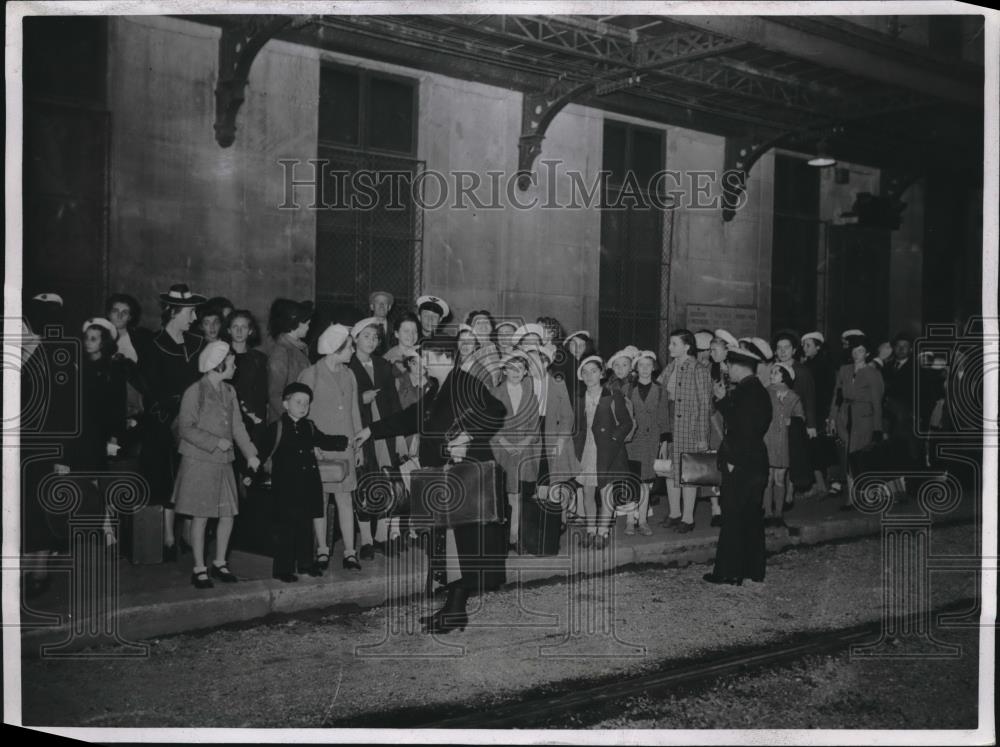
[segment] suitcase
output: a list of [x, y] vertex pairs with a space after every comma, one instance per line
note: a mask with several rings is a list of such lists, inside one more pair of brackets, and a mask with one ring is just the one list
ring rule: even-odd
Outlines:
[[122, 523], [122, 532], [123, 546], [131, 563], [137, 565], [161, 564], [163, 560], [164, 506], [145, 506], [134, 513], [123, 516]]
[[527, 498], [522, 501], [519, 532], [519, 553], [540, 556], [553, 556], [559, 553], [561, 529], [561, 507], [559, 503], [550, 501], [540, 502], [534, 498]]

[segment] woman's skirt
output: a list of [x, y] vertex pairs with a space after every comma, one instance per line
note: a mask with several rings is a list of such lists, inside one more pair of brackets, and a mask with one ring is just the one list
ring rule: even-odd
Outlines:
[[232, 463], [226, 462], [211, 462], [194, 459], [185, 455], [182, 459], [174, 487], [173, 499], [177, 513], [198, 517], [217, 518], [234, 516], [238, 514], [238, 496]]

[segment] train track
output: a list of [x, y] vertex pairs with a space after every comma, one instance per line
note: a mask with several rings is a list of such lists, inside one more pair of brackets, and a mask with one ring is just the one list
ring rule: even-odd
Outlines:
[[[487, 709], [475, 709], [457, 716], [447, 716], [421, 722], [407, 719], [409, 728], [482, 729], [543, 728], [554, 723], [567, 723], [566, 717], [572, 714], [588, 713], [596, 716], [608, 709], [619, 710], [626, 699], [693, 685], [728, 675], [744, 673], [790, 663], [808, 656], [844, 651], [851, 645], [871, 642], [877, 639], [881, 626], [881, 622], [871, 622], [839, 630], [799, 635], [792, 641], [785, 641], [763, 647], [722, 654], [707, 660], [665, 663], [660, 671], [631, 678], [597, 683], [574, 683], [571, 690], [553, 694], [537, 694]], [[934, 609], [933, 615], [967, 609], [975, 600], [965, 599]], [[389, 713], [377, 718], [385, 724], [386, 717]]]

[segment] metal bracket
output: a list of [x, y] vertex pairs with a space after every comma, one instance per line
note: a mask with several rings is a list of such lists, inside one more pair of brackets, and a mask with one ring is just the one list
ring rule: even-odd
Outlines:
[[727, 137], [725, 142], [722, 205], [722, 217], [724, 222], [730, 222], [743, 203], [747, 176], [755, 162], [775, 145], [781, 137], [768, 139], [755, 135], [735, 137]]
[[244, 91], [253, 61], [265, 44], [277, 34], [290, 27], [301, 27], [315, 20], [312, 16], [261, 15], [249, 17], [223, 29], [219, 43], [219, 80], [215, 91], [216, 105], [215, 137], [221, 147], [229, 147], [235, 141], [236, 125], [236, 116], [245, 99]]
[[530, 186], [533, 163], [541, 152], [541, 145], [548, 127], [558, 112], [582, 94], [595, 87], [595, 82], [575, 83], [559, 78], [544, 92], [526, 92], [523, 97], [522, 108], [522, 133], [519, 140], [518, 188], [523, 192]]

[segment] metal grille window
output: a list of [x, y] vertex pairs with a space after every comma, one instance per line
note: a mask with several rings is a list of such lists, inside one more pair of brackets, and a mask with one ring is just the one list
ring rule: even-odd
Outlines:
[[604, 127], [603, 168], [610, 172], [607, 192], [604, 196], [601, 223], [600, 285], [598, 341], [602, 352], [607, 355], [629, 344], [655, 351], [659, 346], [659, 328], [661, 324], [661, 277], [663, 266], [664, 213], [647, 199], [644, 205], [635, 205], [635, 201], [622, 199], [621, 204], [628, 207], [609, 207], [619, 203], [619, 195], [629, 182], [645, 194], [651, 178], [664, 165], [664, 137], [661, 131], [646, 129], [608, 120]]
[[316, 301], [332, 308], [367, 312], [369, 294], [375, 290], [387, 290], [395, 295], [397, 309], [411, 306], [421, 284], [422, 248], [422, 213], [413, 196], [415, 181], [425, 164], [413, 157], [416, 147], [416, 80], [379, 75], [364, 70], [325, 66], [321, 69], [318, 156], [325, 164], [321, 178], [321, 191], [324, 208], [319, 211], [317, 222]]

